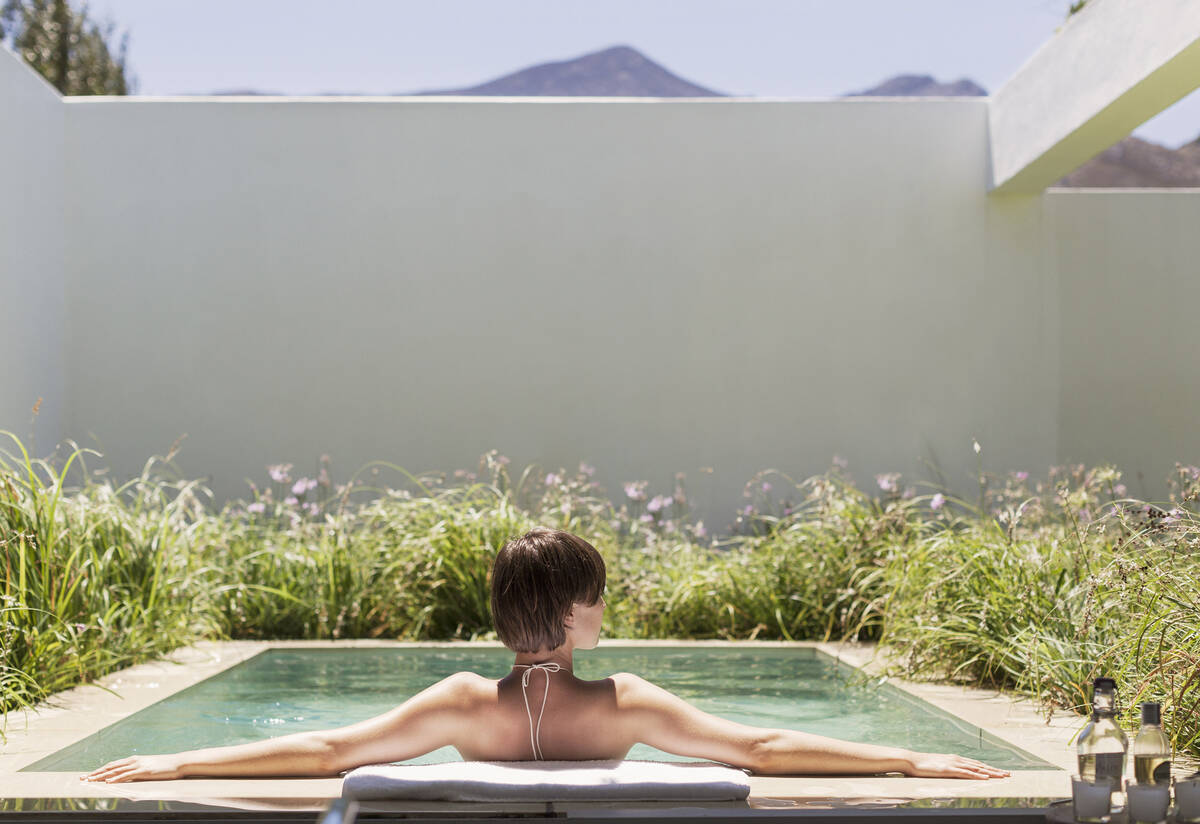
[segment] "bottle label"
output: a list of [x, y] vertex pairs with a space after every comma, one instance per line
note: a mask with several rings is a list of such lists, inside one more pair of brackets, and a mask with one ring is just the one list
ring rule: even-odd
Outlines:
[[1123, 772], [1125, 756], [1123, 753], [1099, 753], [1094, 756], [1096, 760], [1096, 779], [1111, 778], [1118, 787], [1123, 777]]

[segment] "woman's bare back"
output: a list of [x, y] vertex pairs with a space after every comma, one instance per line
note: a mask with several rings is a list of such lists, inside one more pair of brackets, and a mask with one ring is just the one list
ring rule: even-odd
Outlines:
[[587, 760], [623, 758], [634, 743], [618, 711], [618, 688], [613, 678], [585, 682], [565, 670], [555, 672], [539, 669], [530, 670], [524, 693], [522, 687], [524, 671], [519, 669], [499, 681], [476, 676], [471, 687], [469, 719], [459, 730], [454, 745], [465, 760], [535, 760], [534, 744], [540, 745], [541, 760]]

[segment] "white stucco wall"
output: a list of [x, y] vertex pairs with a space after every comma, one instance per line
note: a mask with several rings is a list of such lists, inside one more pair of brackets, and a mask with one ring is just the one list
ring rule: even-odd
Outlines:
[[588, 460], [615, 494], [620, 481], [645, 477], [665, 489], [674, 470], [683, 470], [712, 524], [727, 524], [745, 479], [765, 466], [805, 477], [844, 455], [863, 486], [880, 470], [930, 478], [935, 461], [952, 487], [971, 491], [973, 436], [984, 445], [984, 469], [1042, 471], [1054, 461], [1116, 462], [1134, 493], [1159, 498], [1173, 461], [1196, 462], [1192, 417], [1200, 387], [1187, 350], [1200, 192], [1052, 191], [1044, 196], [988, 197], [985, 101], [700, 102], [211, 100], [189, 101], [61, 99], [9, 55], [0, 53], [0, 98], [24, 125], [0, 132], [4, 150], [27, 160], [11, 168], [0, 224], [3, 370], [0, 426], [28, 435], [29, 408], [39, 395], [38, 452], [65, 435], [98, 444], [121, 476], [187, 433], [180, 464], [187, 475], [208, 475], [219, 496], [240, 495], [269, 462], [290, 461], [302, 471], [328, 452], [342, 476], [371, 458], [418, 469], [468, 467], [489, 447], [548, 468]]
[[[13, 432], [36, 454], [47, 454], [64, 434], [62, 425], [65, 417], [63, 260], [62, 225], [63, 187], [63, 106], [57, 91], [6, 49], [0, 46], [0, 156], [3, 160], [3, 183], [0, 187], [0, 427]], [[35, 425], [32, 410], [39, 397], [43, 399]], [[0, 448], [12, 451], [16, 446], [5, 437]]]
[[1057, 291], [1042, 252], [1040, 198], [987, 199], [986, 101], [685, 102], [481, 101], [181, 101], [72, 99], [68, 102], [69, 248], [72, 432], [96, 434], [118, 471], [131, 472], [187, 432], [181, 465], [191, 475], [209, 475], [219, 495], [243, 494], [245, 477], [262, 478], [265, 463], [284, 460], [306, 467], [327, 452], [345, 472], [373, 458], [415, 469], [470, 467], [487, 448], [551, 468], [585, 459], [599, 466], [612, 492], [620, 480], [646, 478], [665, 487], [675, 470], [685, 471], [702, 501], [726, 521], [754, 470], [772, 466], [802, 476], [824, 470], [835, 453], [848, 458], [861, 484], [878, 470], [916, 471], [936, 459], [952, 484], [969, 487], [978, 436], [989, 469], [1043, 467], [1057, 452]]
[[1052, 190], [1045, 196], [1060, 276], [1062, 379], [1060, 390], [1060, 450], [1066, 460], [1090, 463], [1111, 462], [1122, 468], [1130, 495], [1159, 497], [1175, 461], [1200, 465], [1200, 359], [1197, 355], [1196, 316], [1200, 301], [1200, 190]]

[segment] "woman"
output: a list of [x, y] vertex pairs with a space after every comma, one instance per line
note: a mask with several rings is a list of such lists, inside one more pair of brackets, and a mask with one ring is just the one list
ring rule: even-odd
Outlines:
[[621, 759], [636, 742], [680, 755], [718, 761], [764, 774], [873, 773], [900, 772], [906, 775], [987, 779], [1010, 774], [966, 757], [847, 742], [791, 730], [752, 727], [715, 717], [633, 674], [621, 673], [596, 681], [583, 681], [573, 675], [573, 652], [597, 646], [604, 608], [605, 566], [599, 554], [587, 541], [565, 532], [536, 528], [499, 551], [492, 573], [491, 605], [498, 637], [516, 655], [513, 670], [498, 682], [466, 671], [446, 678], [378, 717], [333, 730], [293, 734], [260, 742], [164, 755], [134, 756], [112, 762], [83, 777], [89, 781], [118, 782], [200, 776], [330, 776], [360, 765], [402, 761], [450, 744], [468, 761]]

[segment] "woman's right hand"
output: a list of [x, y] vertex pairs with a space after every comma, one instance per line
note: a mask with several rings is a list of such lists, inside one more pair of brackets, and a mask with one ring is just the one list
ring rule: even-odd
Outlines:
[[129, 757], [113, 761], [80, 778], [85, 781], [109, 783], [118, 783], [143, 780], [169, 780], [182, 777], [181, 766], [177, 755], [147, 755]]

